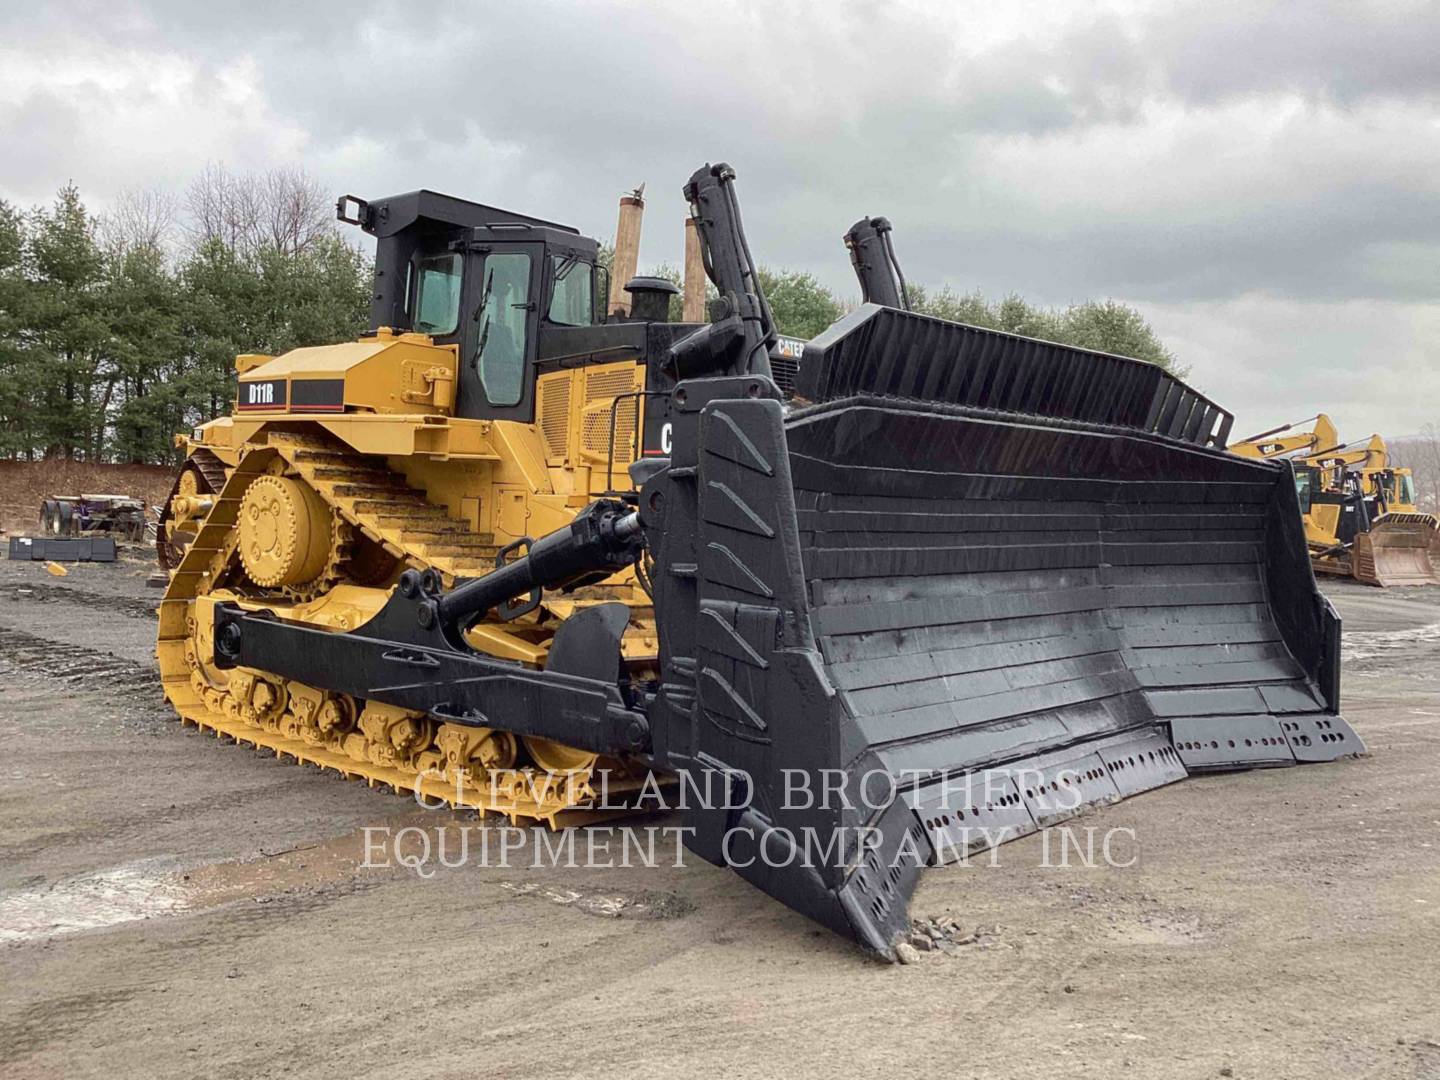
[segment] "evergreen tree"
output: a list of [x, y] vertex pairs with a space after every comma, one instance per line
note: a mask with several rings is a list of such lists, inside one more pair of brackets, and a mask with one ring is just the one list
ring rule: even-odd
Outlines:
[[180, 395], [185, 364], [181, 298], [177, 282], [166, 266], [164, 256], [157, 246], [147, 245], [131, 248], [114, 257], [107, 279], [106, 305], [110, 313], [111, 347], [120, 390], [114, 415], [110, 451], [116, 459], [133, 462], [164, 461], [171, 450], [173, 433], [183, 426], [183, 399]]
[[22, 376], [31, 399], [39, 444], [45, 456], [99, 456], [102, 451], [104, 420], [114, 385], [114, 372], [106, 363], [106, 347], [109, 342], [104, 286], [105, 261], [96, 239], [94, 223], [72, 183], [61, 189], [52, 208], [31, 213], [27, 248], [29, 277], [26, 302], [26, 333], [31, 339]]
[[8, 457], [28, 456], [32, 447], [32, 436], [26, 348], [28, 317], [25, 307], [28, 291], [23, 269], [25, 227], [24, 216], [4, 200], [0, 200], [0, 455]]

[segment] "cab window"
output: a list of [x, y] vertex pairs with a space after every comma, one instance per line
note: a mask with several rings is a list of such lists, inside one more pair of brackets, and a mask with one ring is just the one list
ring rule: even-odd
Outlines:
[[1297, 469], [1294, 474], [1297, 492], [1301, 513], [1306, 515], [1310, 512], [1312, 504], [1312, 487], [1315, 474], [1313, 470], [1305, 469]]
[[517, 405], [523, 397], [531, 262], [530, 255], [523, 253], [496, 253], [488, 256], [485, 262], [476, 364], [483, 389], [489, 402], [497, 406]]
[[445, 336], [455, 332], [458, 322], [461, 294], [461, 257], [455, 252], [423, 258], [418, 265], [418, 280], [415, 313], [413, 324], [416, 331], [434, 336]]
[[591, 265], [580, 261], [575, 256], [551, 255], [551, 268], [552, 288], [548, 316], [549, 322], [569, 326], [590, 325], [593, 321], [593, 278]]
[[1410, 505], [1415, 504], [1415, 492], [1413, 474], [1408, 473], [1399, 475], [1400, 487], [1400, 493], [1399, 502]]

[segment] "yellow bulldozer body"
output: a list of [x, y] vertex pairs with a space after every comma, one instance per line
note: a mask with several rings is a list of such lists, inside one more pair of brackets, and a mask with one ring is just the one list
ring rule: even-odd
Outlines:
[[[565, 823], [593, 796], [589, 777], [597, 756], [530, 739], [522, 768], [519, 742], [508, 734], [440, 724], [384, 706], [362, 705], [260, 672], [223, 673], [213, 664], [213, 606], [223, 600], [327, 629], [351, 630], [375, 616], [404, 569], [434, 570], [446, 585], [493, 570], [501, 550], [562, 527], [598, 494], [631, 489], [627, 468], [636, 456], [636, 431], [643, 414], [644, 368], [632, 359], [549, 373], [538, 378], [535, 423], [453, 417], [456, 351], [419, 334], [382, 332], [370, 339], [267, 356], [241, 356], [237, 410], [178, 438], [190, 461], [205, 456], [225, 470], [221, 490], [185, 496], [173, 523], [193, 534], [162, 602], [159, 656], [166, 694], [184, 721], [221, 735], [360, 778], [523, 819]], [[632, 609], [622, 655], [638, 670], [654, 665], [658, 647], [652, 607], [631, 569], [598, 587], [546, 596], [535, 614], [510, 621], [482, 620], [466, 632], [471, 646], [500, 659], [543, 668], [556, 623], [593, 604], [620, 600]], [[246, 546], [269, 545], [270, 564], [283, 567], [287, 556], [270, 534], [307, 526], [326, 548], [315, 557], [322, 569], [282, 597], [256, 581], [259, 554], [246, 566]], [[272, 501], [246, 499], [262, 476], [275, 486]], [[287, 490], [304, 490], [295, 508], [277, 506]]]
[[[158, 653], [164, 692], [184, 721], [221, 736], [435, 801], [561, 826], [650, 807], [676, 783], [685, 848], [882, 957], [896, 959], [920, 871], [1200, 772], [1332, 761], [1364, 749], [1339, 712], [1340, 621], [1311, 574], [1292, 469], [1226, 453], [1232, 415], [1164, 370], [1135, 360], [950, 322], [871, 300], [820, 333], [788, 368], [740, 219], [732, 168], [720, 162], [697, 170], [684, 189], [705, 272], [718, 293], [706, 324], [670, 322], [673, 283], [636, 276], [618, 314], [595, 241], [557, 224], [423, 190], [372, 201], [342, 197], [336, 213], [377, 238], [371, 333], [354, 342], [239, 358], [235, 411], [180, 438], [187, 455], [161, 519], [160, 555], [173, 572], [160, 609]], [[794, 799], [795, 777], [834, 795]]]

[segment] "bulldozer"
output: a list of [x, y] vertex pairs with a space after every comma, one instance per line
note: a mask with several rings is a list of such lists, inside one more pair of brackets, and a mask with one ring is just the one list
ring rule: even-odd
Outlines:
[[1312, 564], [1317, 572], [1346, 577], [1377, 586], [1440, 584], [1440, 519], [1416, 509], [1413, 476], [1409, 469], [1390, 466], [1387, 446], [1379, 434], [1354, 443], [1343, 443], [1330, 416], [1325, 414], [1256, 435], [1231, 445], [1231, 451], [1249, 457], [1286, 457], [1295, 465], [1298, 492]]
[[1440, 584], [1440, 518], [1417, 510], [1412, 470], [1390, 466], [1388, 450], [1382, 437], [1375, 433], [1368, 440], [1340, 446], [1305, 459], [1322, 500], [1334, 493], [1354, 492], [1357, 528], [1348, 549], [1340, 545], [1333, 554], [1317, 554], [1317, 567], [1324, 560], [1323, 572], [1349, 573], [1364, 583], [1385, 587], [1394, 586]]
[[1314, 586], [1290, 463], [1228, 455], [1229, 413], [1153, 364], [940, 320], [867, 301], [805, 345], [789, 393], [772, 376], [776, 329], [741, 222], [733, 169], [718, 163], [698, 169], [682, 189], [716, 299], [705, 323], [667, 323], [668, 293], [640, 280], [626, 315], [606, 312], [597, 243], [567, 226], [425, 191], [369, 201], [343, 197], [336, 214], [377, 238], [371, 330], [357, 341], [239, 359], [236, 410], [183, 436], [188, 455], [168, 517], [177, 563], [161, 605], [158, 652], [166, 695], [184, 722], [299, 761], [534, 826], [568, 827], [637, 809], [651, 777], [673, 785], [686, 848], [880, 957], [896, 960], [919, 872], [1200, 772], [1331, 761], [1364, 750], [1339, 710], [1339, 616]]

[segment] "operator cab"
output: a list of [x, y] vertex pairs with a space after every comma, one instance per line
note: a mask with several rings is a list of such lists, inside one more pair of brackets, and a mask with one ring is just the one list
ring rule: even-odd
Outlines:
[[1386, 507], [1405, 506], [1414, 506], [1415, 498], [1413, 475], [1408, 470], [1400, 470], [1387, 468], [1375, 474], [1375, 487]]
[[375, 279], [370, 322], [372, 334], [382, 327], [427, 334], [439, 345], [454, 345], [459, 355], [457, 414], [468, 418], [534, 420], [535, 372], [542, 338], [555, 338], [552, 332], [603, 325], [609, 277], [598, 264], [598, 243], [567, 226], [432, 192], [420, 191], [369, 202], [345, 195], [337, 205], [337, 217], [377, 237]]
[[[1359, 533], [1368, 532], [1375, 515], [1373, 501], [1365, 498], [1359, 475], [1340, 469], [1332, 484], [1321, 485], [1321, 470], [1314, 467], [1296, 468], [1297, 492], [1301, 497], [1302, 513], [1312, 512], [1320, 507], [1335, 506], [1335, 522], [1332, 532], [1340, 543], [1349, 545]], [[1307, 504], [1304, 494], [1299, 491], [1301, 473], [1309, 474], [1309, 500]]]
[[1312, 466], [1295, 465], [1293, 471], [1301, 515], [1310, 514], [1316, 492], [1320, 490], [1319, 469]]
[[[611, 283], [598, 261], [599, 245], [569, 226], [424, 190], [367, 202], [349, 194], [337, 201], [337, 219], [360, 227], [377, 239], [370, 330], [425, 333], [438, 345], [455, 347], [458, 358], [455, 416], [535, 423], [551, 407], [567, 415], [555, 428], [569, 424], [564, 393], [543, 394], [536, 384], [558, 372], [571, 372], [582, 410], [606, 409], [610, 420], [605, 447], [590, 446], [599, 437], [586, 419], [585, 450], [610, 476], [626, 457], [664, 457], [670, 451], [670, 393], [679, 378], [734, 369], [772, 376], [788, 397], [805, 342], [777, 337], [738, 218], [738, 208], [722, 192], [728, 165], [698, 171], [685, 190], [702, 237], [707, 272], [720, 294], [707, 324], [668, 321], [676, 286], [662, 279], [638, 277], [624, 284], [631, 297], [631, 316], [606, 315]], [[568, 454], [553, 446], [557, 460]]]

